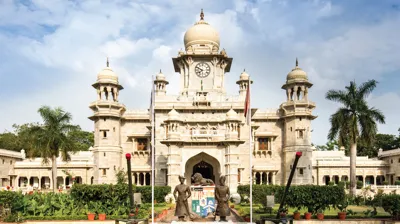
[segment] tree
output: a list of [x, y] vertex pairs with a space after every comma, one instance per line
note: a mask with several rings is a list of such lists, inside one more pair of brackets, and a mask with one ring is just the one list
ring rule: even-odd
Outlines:
[[356, 167], [357, 145], [358, 140], [361, 139], [366, 144], [370, 146], [374, 143], [377, 130], [377, 122], [384, 124], [385, 122], [385, 118], [381, 111], [373, 107], [369, 107], [366, 101], [367, 96], [373, 91], [377, 83], [375, 80], [370, 80], [358, 86], [355, 82], [350, 82], [350, 85], [345, 87], [345, 90], [329, 90], [326, 95], [326, 99], [341, 103], [342, 105], [330, 118], [331, 127], [328, 134], [328, 139], [332, 141], [337, 139], [340, 145], [350, 144], [350, 194], [355, 196], [356, 190]]
[[70, 132], [69, 135], [72, 139], [74, 141], [75, 145], [77, 151], [88, 151], [89, 148], [94, 145], [94, 136], [93, 132], [91, 132], [83, 131], [78, 125], [78, 127], [77, 129]]
[[316, 146], [317, 150], [320, 151], [331, 151], [338, 150], [339, 148], [339, 146], [337, 140], [333, 140], [335, 141], [329, 141], [325, 144], [327, 145], [320, 145]]
[[38, 111], [44, 122], [43, 124], [30, 127], [26, 133], [29, 133], [29, 143], [32, 143], [32, 147], [29, 151], [28, 155], [33, 155], [36, 153], [40, 155], [44, 164], [48, 164], [50, 158], [52, 165], [52, 181], [53, 193], [56, 189], [57, 167], [56, 160], [60, 153], [63, 161], [69, 161], [70, 157], [69, 153], [77, 150], [76, 149], [73, 139], [69, 134], [74, 131], [78, 131], [78, 126], [69, 124], [72, 119], [72, 115], [60, 108], [53, 109], [47, 106], [42, 106]]
[[374, 145], [370, 146], [364, 142], [363, 141], [362, 139], [359, 139], [357, 145], [357, 155], [360, 156], [367, 156], [371, 158], [379, 156], [378, 155], [378, 153], [379, 149], [388, 150], [395, 149], [400, 147], [400, 139], [398, 136], [387, 134], [377, 134], [376, 133]]

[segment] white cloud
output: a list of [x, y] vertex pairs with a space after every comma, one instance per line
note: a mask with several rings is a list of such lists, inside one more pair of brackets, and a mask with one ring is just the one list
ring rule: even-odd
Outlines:
[[[324, 144], [329, 126], [329, 117], [338, 106], [324, 99], [325, 92], [331, 88], [342, 89], [354, 78], [360, 83], [370, 78], [380, 79], [389, 73], [400, 70], [400, 54], [399, 29], [400, 17], [383, 15], [378, 22], [358, 24], [350, 20], [345, 23], [333, 22], [324, 28], [324, 21], [346, 12], [345, 5], [339, 5], [333, 1], [320, 1], [297, 3], [290, 1], [235, 1], [230, 5], [217, 1], [200, 0], [192, 2], [162, 1], [150, 4], [145, 1], [111, 2], [84, 1], [78, 4], [68, 1], [34, 0], [35, 10], [19, 5], [12, 1], [3, 1], [0, 5], [0, 26], [8, 29], [0, 29], [0, 46], [4, 52], [12, 52], [15, 63], [1, 64], [0, 78], [4, 80], [10, 77], [9, 71], [18, 66], [18, 72], [36, 75], [35, 83], [21, 83], [27, 86], [14, 89], [18, 94], [9, 94], [0, 90], [0, 96], [5, 95], [10, 97], [1, 100], [0, 131], [5, 128], [9, 129], [13, 123], [22, 123], [38, 120], [37, 109], [44, 104], [63, 107], [74, 114], [74, 120], [88, 130], [93, 130], [92, 122], [86, 118], [90, 115], [88, 104], [96, 98], [95, 91], [91, 86], [97, 74], [105, 65], [105, 57], [109, 55], [112, 69], [119, 75], [120, 82], [125, 88], [120, 95], [120, 100], [130, 109], [148, 107], [151, 77], [161, 69], [170, 83], [167, 87], [168, 94], [177, 94], [179, 87], [179, 75], [174, 73], [171, 59], [183, 46], [183, 33], [198, 19], [199, 9], [205, 7], [206, 20], [220, 32], [221, 45], [234, 60], [230, 73], [226, 77], [227, 94], [237, 94], [238, 88], [235, 82], [245, 67], [254, 80], [254, 106], [258, 108], [278, 107], [286, 97], [281, 87], [288, 73], [294, 66], [295, 56], [299, 57], [300, 65], [308, 74], [314, 85], [310, 92], [310, 99], [317, 103], [315, 114], [319, 116], [313, 123], [313, 143]], [[379, 126], [382, 132], [397, 133], [398, 120], [395, 114], [400, 110], [399, 94], [387, 89], [386, 93], [371, 98], [371, 105], [381, 108], [387, 117], [387, 124]], [[56, 84], [48, 80], [55, 76], [62, 80]], [[44, 89], [28, 92], [39, 83]], [[0, 61], [9, 58], [0, 53]], [[19, 68], [24, 63], [34, 67]], [[15, 73], [16, 81], [22, 74]], [[46, 28], [41, 25], [52, 26]]]

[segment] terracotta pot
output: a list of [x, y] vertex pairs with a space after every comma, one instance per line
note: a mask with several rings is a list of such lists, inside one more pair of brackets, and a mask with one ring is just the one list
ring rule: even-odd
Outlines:
[[87, 216], [88, 216], [88, 220], [93, 221], [95, 217], [95, 214], [93, 213], [88, 213]]
[[100, 221], [104, 221], [106, 218], [106, 214], [99, 214], [98, 216]]
[[300, 220], [301, 214], [300, 216], [300, 212], [294, 212], [293, 214], [293, 218], [296, 220]]
[[232, 204], [231, 206], [230, 204], [230, 208], [234, 208], [236, 206]]
[[319, 220], [323, 220], [324, 218], [324, 214], [322, 213], [317, 213], [317, 219]]
[[243, 219], [247, 222], [250, 222], [250, 217], [246, 217]]
[[311, 216], [312, 214], [308, 212], [305, 212], [304, 215], [306, 220], [310, 220], [311, 218]]
[[346, 212], [338, 212], [338, 216], [340, 220], [345, 220], [346, 216]]

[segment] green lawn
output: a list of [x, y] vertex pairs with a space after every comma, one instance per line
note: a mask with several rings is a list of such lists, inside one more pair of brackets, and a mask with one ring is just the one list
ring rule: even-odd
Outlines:
[[[279, 210], [279, 204], [275, 204], [273, 208], [273, 210], [272, 215], [268, 213], [264, 213], [260, 211], [261, 205], [257, 204], [253, 205], [253, 215], [254, 219], [259, 219], [261, 216], [275, 216], [277, 213], [278, 208]], [[349, 205], [346, 210], [351, 210], [356, 213], [353, 217], [361, 218], [366, 217], [363, 212], [368, 210], [368, 209], [372, 211], [373, 209], [372, 207], [364, 206], [357, 206]], [[250, 206], [241, 204], [242, 205], [235, 205], [235, 209], [238, 211], [241, 216], [249, 215], [250, 213]], [[380, 218], [390, 218], [390, 214], [389, 214], [382, 209], [384, 208], [377, 208], [377, 212], [378, 212], [377, 216]], [[333, 216], [331, 217], [337, 216], [339, 210], [335, 209], [329, 209], [324, 211], [325, 216]], [[294, 208], [289, 208], [289, 213], [287, 214], [292, 215], [295, 210]], [[307, 209], [303, 208], [305, 209], [299, 210], [302, 215], [307, 211]], [[351, 218], [352, 214], [347, 217]]]

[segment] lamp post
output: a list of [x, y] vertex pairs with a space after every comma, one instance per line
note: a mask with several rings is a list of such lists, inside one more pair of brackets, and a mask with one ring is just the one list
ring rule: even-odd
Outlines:
[[128, 181], [128, 186], [129, 194], [130, 206], [129, 219], [133, 218], [134, 214], [134, 203], [133, 199], [132, 184], [131, 167], [131, 154], [129, 153], [128, 152], [125, 156], [127, 161], [127, 165]]

